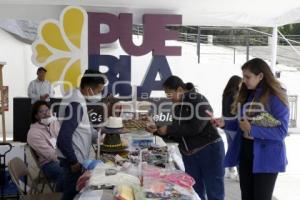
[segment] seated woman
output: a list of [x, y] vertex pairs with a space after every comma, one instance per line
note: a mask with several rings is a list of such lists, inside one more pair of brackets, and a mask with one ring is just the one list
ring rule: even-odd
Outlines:
[[44, 101], [38, 101], [33, 104], [31, 116], [31, 124], [30, 129], [27, 136], [27, 142], [32, 149], [34, 150], [38, 157], [39, 166], [44, 173], [48, 179], [53, 180], [56, 184], [55, 190], [58, 192], [62, 192], [63, 184], [63, 171], [59, 163], [56, 153], [56, 141], [59, 131], [60, 127], [59, 123], [55, 117], [50, 114], [49, 105]]

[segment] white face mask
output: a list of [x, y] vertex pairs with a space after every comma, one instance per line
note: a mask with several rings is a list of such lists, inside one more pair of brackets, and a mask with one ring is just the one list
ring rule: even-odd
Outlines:
[[48, 126], [49, 125], [53, 122], [57, 120], [57, 118], [53, 116], [49, 116], [51, 117], [41, 119], [41, 121], [40, 122], [45, 125]]
[[97, 102], [101, 101], [102, 97], [102, 96], [101, 92], [95, 95], [92, 89], [91, 90], [93, 94], [92, 96], [86, 96], [86, 98], [89, 102], [93, 103], [97, 103]]

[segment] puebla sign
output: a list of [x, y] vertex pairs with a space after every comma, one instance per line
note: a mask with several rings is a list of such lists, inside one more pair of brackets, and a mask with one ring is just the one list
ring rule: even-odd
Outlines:
[[[86, 12], [83, 8], [70, 6], [63, 10], [58, 21], [54, 20], [47, 20], [41, 23], [39, 27], [37, 40], [32, 45], [33, 54], [32, 59], [33, 63], [39, 66], [44, 66], [47, 70], [46, 79], [55, 84], [60, 83], [64, 92], [78, 86], [80, 78], [85, 69], [90, 68], [90, 69], [99, 70], [99, 66], [105, 66], [109, 69], [106, 73], [109, 83], [107, 92], [117, 94], [121, 97], [124, 96], [130, 96], [132, 92], [131, 83], [132, 79], [131, 74], [132, 64], [131, 60], [132, 56], [142, 56], [152, 52], [152, 57], [149, 61], [149, 66], [144, 78], [142, 84], [137, 87], [137, 92], [138, 96], [149, 95], [152, 90], [161, 90], [161, 82], [172, 74], [166, 56], [181, 56], [181, 46], [166, 46], [166, 40], [178, 40], [178, 32], [166, 29], [166, 25], [181, 25], [183, 18], [179, 15], [143, 14], [143, 39], [142, 44], [138, 45], [134, 44], [132, 37], [132, 27], [133, 25], [132, 14], [124, 13], [117, 15], [106, 13], [100, 13]], [[101, 46], [113, 43], [117, 40], [126, 54], [117, 56], [102, 53]], [[104, 25], [109, 28], [105, 33], [99, 29]], [[157, 74], [161, 79], [156, 81]]]

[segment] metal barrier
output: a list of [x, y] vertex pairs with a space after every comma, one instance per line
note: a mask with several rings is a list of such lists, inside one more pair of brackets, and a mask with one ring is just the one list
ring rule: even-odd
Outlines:
[[297, 126], [297, 95], [289, 95], [288, 98], [290, 113], [289, 127], [292, 128], [296, 128]]

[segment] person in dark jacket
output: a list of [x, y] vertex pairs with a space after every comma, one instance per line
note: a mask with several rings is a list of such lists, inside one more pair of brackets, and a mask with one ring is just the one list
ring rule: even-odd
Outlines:
[[[259, 58], [255, 58], [245, 63], [242, 67], [243, 77], [243, 82], [237, 100], [234, 105], [234, 110], [240, 118], [232, 120], [213, 119], [214, 124], [225, 129], [237, 131], [237, 136], [235, 137], [231, 146], [227, 152], [225, 160], [225, 166], [229, 167], [239, 165], [239, 170], [240, 184], [242, 200], [271, 200], [278, 173], [285, 171], [287, 163], [285, 140], [288, 131], [289, 113], [288, 102], [286, 92], [282, 87], [280, 83], [274, 76], [267, 63], [263, 60]], [[261, 113], [268, 113], [270, 119], [263, 123], [257, 124], [253, 123], [254, 118], [253, 113], [257, 116], [263, 116], [257, 110], [261, 110]], [[258, 109], [258, 105], [262, 108]]]
[[206, 98], [202, 95], [196, 92], [193, 84], [189, 83], [185, 84], [178, 76], [171, 76], [165, 81], [163, 85], [166, 95], [173, 103], [172, 124], [158, 128], [154, 127], [149, 127], [149, 132], [157, 132], [157, 134], [170, 137], [174, 140], [179, 143], [179, 148], [181, 152], [186, 172], [194, 178], [196, 182], [194, 188], [202, 200], [208, 199], [209, 200], [224, 200], [224, 169], [223, 165], [224, 155], [224, 144], [217, 130], [209, 121], [208, 115], [206, 114], [207, 110], [212, 112], [212, 109]]
[[[234, 100], [237, 96], [239, 91], [240, 86], [242, 82], [242, 78], [236, 75], [233, 75], [229, 80], [224, 89], [222, 97], [222, 114], [223, 118], [234, 118], [236, 115], [232, 113], [232, 106], [234, 102]], [[228, 130], [224, 129], [225, 134], [226, 136], [228, 149], [232, 144], [233, 139], [236, 135], [236, 131]], [[225, 177], [232, 178], [230, 179], [238, 180], [237, 172], [236, 171], [234, 167], [229, 167], [225, 174]]]

